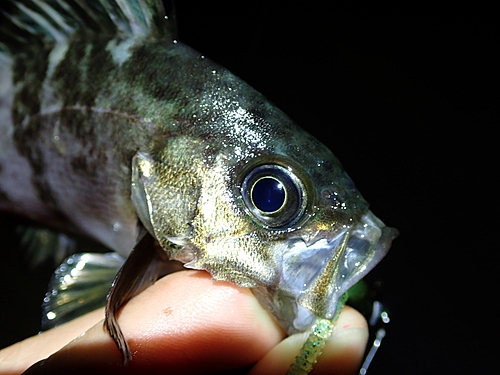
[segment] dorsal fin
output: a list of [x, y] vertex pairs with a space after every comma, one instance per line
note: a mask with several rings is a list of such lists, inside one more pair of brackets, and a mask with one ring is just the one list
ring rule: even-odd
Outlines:
[[173, 40], [175, 36], [175, 17], [166, 17], [162, 0], [98, 0], [94, 1], [76, 0], [7, 0], [7, 4], [1, 6], [2, 17], [0, 25], [0, 49], [13, 51], [13, 48], [22, 48], [20, 45], [38, 40], [44, 43], [56, 43], [69, 38], [74, 32], [95, 33], [125, 37], [149, 37], [157, 39], [168, 39]]

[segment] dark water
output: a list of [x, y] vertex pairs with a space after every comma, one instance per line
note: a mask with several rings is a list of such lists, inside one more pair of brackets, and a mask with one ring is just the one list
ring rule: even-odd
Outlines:
[[[498, 91], [494, 82], [496, 67], [494, 56], [500, 41], [493, 9], [397, 8], [385, 9], [352, 5], [327, 5], [320, 3], [256, 1], [242, 7], [224, 8], [213, 2], [178, 1], [179, 39], [230, 69], [265, 94], [304, 128], [318, 137], [334, 151], [371, 205], [373, 212], [388, 224], [397, 227], [401, 233], [389, 255], [375, 271], [375, 276], [385, 281], [383, 295], [390, 308], [392, 320], [385, 341], [373, 364], [371, 374], [487, 373], [492, 369], [492, 357], [487, 345], [496, 322], [489, 304], [495, 266], [495, 248], [493, 242], [496, 225], [490, 216], [495, 212], [492, 181], [498, 170], [492, 150], [497, 143], [492, 130], [498, 123]], [[0, 347], [37, 332], [40, 302], [49, 276], [47, 269], [27, 273], [15, 249], [11, 221], [0, 218], [2, 253], [0, 264]]]

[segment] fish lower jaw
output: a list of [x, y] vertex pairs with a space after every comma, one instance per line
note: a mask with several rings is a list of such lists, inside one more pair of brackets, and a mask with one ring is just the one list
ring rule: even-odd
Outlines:
[[273, 293], [274, 309], [277, 313], [278, 319], [289, 333], [306, 330], [319, 318], [334, 319], [337, 313], [339, 301], [346, 292], [376, 266], [387, 253], [397, 233], [393, 228], [386, 227], [378, 218], [368, 211], [358, 222], [344, 231], [336, 234], [332, 240], [322, 239], [309, 246], [302, 240], [294, 240], [285, 252], [282, 261], [283, 266], [279, 285]]

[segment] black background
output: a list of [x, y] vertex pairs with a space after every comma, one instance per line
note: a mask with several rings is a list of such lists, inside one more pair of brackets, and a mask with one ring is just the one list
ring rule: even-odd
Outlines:
[[[389, 225], [397, 227], [401, 233], [388, 256], [373, 273], [384, 282], [383, 299], [389, 305], [392, 319], [384, 342], [368, 374], [491, 373], [494, 368], [492, 350], [498, 323], [495, 309], [497, 260], [497, 225], [494, 218], [498, 206], [493, 183], [499, 168], [495, 152], [499, 102], [497, 81], [499, 63], [494, 61], [499, 45], [497, 8], [459, 8], [406, 6], [385, 8], [314, 2], [256, 1], [230, 6], [215, 2], [184, 1], [176, 3], [179, 28], [179, 39], [231, 70], [259, 90], [304, 128], [330, 147], [343, 164], [371, 206], [372, 211]], [[49, 266], [29, 272], [22, 262], [12, 231], [15, 223], [9, 218], [0, 218], [3, 245], [0, 269], [0, 348], [37, 332], [40, 304], [49, 275]]]

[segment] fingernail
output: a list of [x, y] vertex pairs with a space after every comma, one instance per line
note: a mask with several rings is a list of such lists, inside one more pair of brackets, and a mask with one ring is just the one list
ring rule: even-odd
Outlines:
[[46, 359], [39, 361], [34, 364], [28, 368], [25, 372], [22, 373], [22, 375], [38, 375], [45, 374], [46, 372], [44, 367]]

